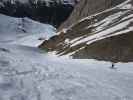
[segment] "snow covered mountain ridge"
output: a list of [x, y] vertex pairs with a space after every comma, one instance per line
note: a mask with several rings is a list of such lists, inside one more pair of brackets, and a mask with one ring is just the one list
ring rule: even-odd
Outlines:
[[[133, 60], [132, 55], [133, 46], [132, 48], [133, 39], [132, 41], [133, 35], [132, 36], [133, 30], [133, 0], [126, 0], [126, 1], [112, 8], [108, 9], [104, 11], [87, 17], [79, 21], [72, 25], [68, 28], [61, 31], [56, 35], [52, 37], [48, 40], [43, 43], [40, 47], [42, 48], [46, 48], [50, 51], [54, 52], [58, 55], [69, 55], [73, 57], [74, 58], [94, 58], [101, 60], [105, 59], [106, 60], [111, 60], [115, 62], [116, 60], [121, 61], [126, 61]], [[120, 56], [119, 58], [116, 56]]]

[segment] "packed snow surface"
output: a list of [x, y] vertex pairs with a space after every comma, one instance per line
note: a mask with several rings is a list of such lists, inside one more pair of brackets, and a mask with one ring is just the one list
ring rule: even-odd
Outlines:
[[0, 100], [133, 100], [133, 94], [132, 96], [133, 90], [133, 66], [132, 68], [133, 63], [120, 63], [116, 64], [116, 69], [110, 69], [109, 67], [111, 66], [110, 62], [103, 62], [92, 60], [75, 60], [64, 58], [60, 58], [48, 53], [43, 50], [40, 50], [35, 47], [31, 47], [19, 45], [8, 44], [2, 45], [4, 44], [0, 44]]

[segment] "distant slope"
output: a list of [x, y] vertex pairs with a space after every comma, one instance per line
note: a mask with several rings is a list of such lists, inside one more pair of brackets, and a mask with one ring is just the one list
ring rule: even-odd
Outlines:
[[14, 43], [12, 42], [19, 44], [21, 44], [30, 45], [31, 43], [35, 45], [35, 41], [39, 41], [37, 43], [41, 44], [43, 40], [39, 40], [39, 38], [45, 38], [45, 39], [50, 37], [50, 36], [54, 35], [54, 34], [56, 30], [53, 26], [47, 24], [43, 24], [32, 20], [26, 17], [24, 18], [16, 18], [8, 16], [7, 16], [0, 14], [0, 43]]
[[55, 36], [51, 37], [48, 41], [44, 41], [44, 43], [39, 47], [49, 49], [50, 51], [54, 51], [58, 55], [69, 55], [73, 57], [74, 58], [87, 58], [92, 59], [107, 60], [115, 62], [120, 61], [132, 61], [133, 59], [133, 53], [132, 55], [133, 47], [133, 1], [131, 0], [126, 0], [125, 2], [113, 8], [104, 11], [85, 18], [79, 21], [68, 28], [64, 29]]

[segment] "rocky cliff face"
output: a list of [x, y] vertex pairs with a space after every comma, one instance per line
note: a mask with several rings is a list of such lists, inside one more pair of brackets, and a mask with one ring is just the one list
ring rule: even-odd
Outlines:
[[55, 36], [44, 42], [40, 47], [45, 49], [46, 48], [50, 51], [54, 51], [56, 54], [61, 56], [64, 55], [68, 55], [73, 57], [74, 58], [81, 58], [86, 59], [84, 58], [103, 60], [111, 61], [115, 62], [120, 61], [124, 61], [128, 62], [133, 60], [133, 53], [132, 55], [133, 47], [133, 0], [126, 0], [126, 1], [112, 8], [106, 10], [102, 12], [86, 17], [76, 22], [76, 23], [72, 25], [68, 28], [61, 31]]
[[29, 17], [35, 20], [42, 22], [49, 23], [55, 26], [59, 26], [69, 15], [72, 11], [74, 6], [78, 1], [79, 0], [0, 0], [0, 13], [2, 13], [10, 16], [21, 17]]
[[81, 0], [78, 5], [77, 5], [72, 13], [68, 19], [60, 26], [59, 30], [63, 29], [61, 28], [66, 28], [72, 24], [83, 18], [99, 12], [104, 11], [104, 10], [115, 6], [123, 2], [124, 1], [126, 0]]

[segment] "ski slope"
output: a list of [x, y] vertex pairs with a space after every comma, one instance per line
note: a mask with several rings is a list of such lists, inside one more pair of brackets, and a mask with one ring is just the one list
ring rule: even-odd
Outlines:
[[[3, 25], [0, 30], [0, 67], [0, 100], [133, 100], [133, 63], [118, 63], [115, 65], [116, 69], [110, 69], [111, 64], [110, 62], [98, 61], [91, 59], [89, 60], [85, 59], [83, 60], [79, 59], [79, 60], [62, 57], [58, 57], [52, 53], [47, 53], [47, 51], [38, 49], [36, 46], [41, 43], [38, 43], [38, 36], [40, 39], [40, 35], [43, 31], [43, 33], [53, 32], [52, 35], [54, 34], [53, 28], [48, 28], [46, 27], [38, 30], [42, 32], [37, 31], [38, 27], [27, 28], [28, 32], [24, 33], [18, 32], [14, 31], [14, 26], [15, 24], [8, 26], [7, 22], [3, 20], [3, 24], [0, 23], [0, 25]], [[23, 36], [18, 38], [19, 33]], [[32, 27], [29, 25], [28, 23], [28, 27]], [[47, 36], [48, 34], [44, 35], [42, 36]], [[65, 41], [68, 42], [69, 40]]]
[[94, 60], [75, 60], [64, 58], [60, 58], [53, 55], [44, 51], [40, 50], [35, 47], [31, 47], [19, 45], [8, 44], [4, 45], [0, 44], [0, 100], [133, 100], [133, 95], [132, 97], [133, 89], [133, 66], [132, 68], [133, 63], [120, 63], [116, 64], [117, 69], [110, 69], [111, 64], [108, 62], [102, 62]]

